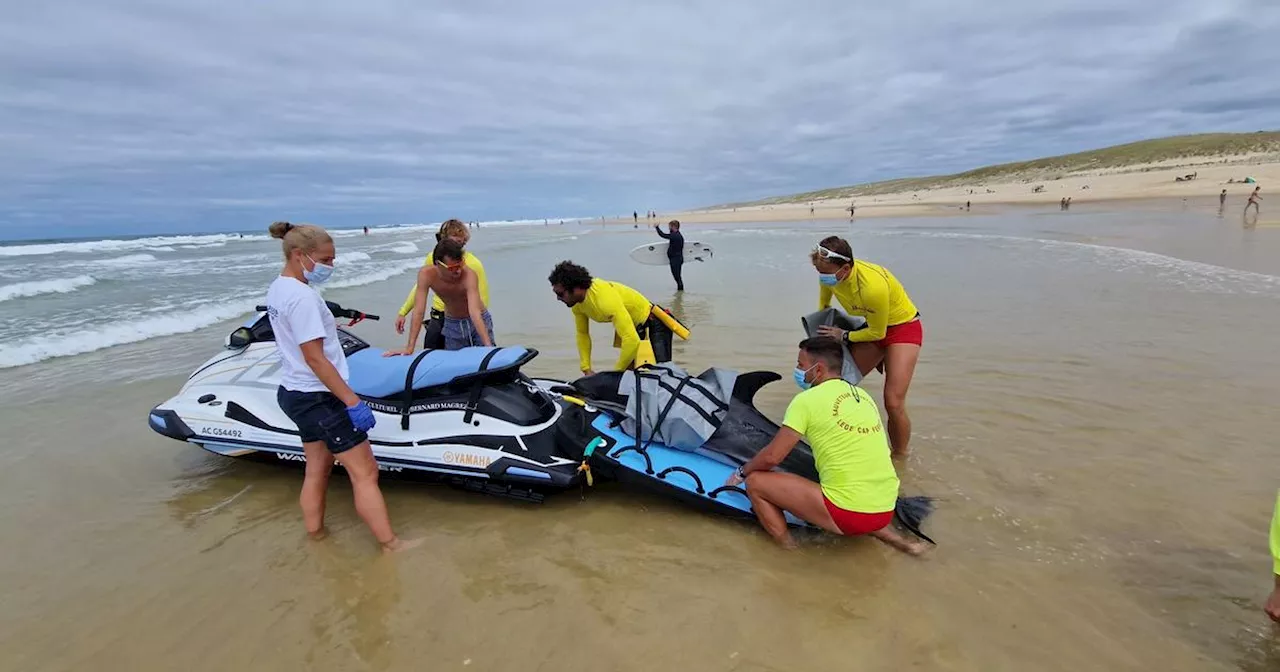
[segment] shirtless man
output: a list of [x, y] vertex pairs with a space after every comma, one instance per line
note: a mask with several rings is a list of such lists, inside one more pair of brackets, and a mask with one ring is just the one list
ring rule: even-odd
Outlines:
[[1246, 214], [1251, 205], [1255, 209], [1255, 214], [1260, 211], [1260, 202], [1262, 198], [1260, 195], [1260, 185], [1253, 191], [1249, 197], [1244, 210]]
[[413, 313], [409, 321], [410, 331], [407, 346], [401, 351], [386, 351], [385, 356], [414, 353], [426, 308], [428, 290], [433, 291], [445, 302], [443, 334], [446, 350], [456, 350], [470, 346], [481, 345], [490, 347], [494, 346], [492, 318], [479, 294], [477, 274], [464, 264], [464, 250], [456, 240], [446, 237], [439, 242], [433, 252], [433, 264], [419, 269]]

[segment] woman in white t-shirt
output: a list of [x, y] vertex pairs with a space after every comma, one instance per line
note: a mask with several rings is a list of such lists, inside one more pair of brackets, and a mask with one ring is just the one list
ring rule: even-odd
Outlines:
[[387, 553], [420, 544], [399, 539], [391, 527], [385, 501], [378, 485], [378, 468], [366, 432], [376, 424], [371, 409], [348, 387], [348, 365], [339, 341], [334, 318], [313, 286], [327, 281], [334, 269], [335, 246], [323, 227], [276, 222], [268, 228], [272, 237], [282, 239], [286, 265], [267, 292], [267, 310], [282, 362], [282, 377], [277, 396], [281, 409], [297, 425], [306, 455], [306, 470], [300, 500], [306, 529], [314, 540], [325, 537], [324, 517], [326, 488], [335, 457], [347, 471], [352, 484], [356, 510]]

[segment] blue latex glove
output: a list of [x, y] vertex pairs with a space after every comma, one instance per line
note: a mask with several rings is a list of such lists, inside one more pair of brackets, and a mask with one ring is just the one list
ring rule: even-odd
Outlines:
[[346, 409], [349, 417], [357, 431], [366, 432], [375, 426], [376, 420], [372, 411], [362, 399], [355, 405]]

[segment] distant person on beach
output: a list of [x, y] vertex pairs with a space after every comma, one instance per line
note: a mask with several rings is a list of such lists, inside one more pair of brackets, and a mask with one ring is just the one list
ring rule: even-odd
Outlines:
[[421, 540], [404, 542], [394, 533], [378, 482], [378, 468], [366, 433], [377, 422], [370, 408], [350, 389], [348, 366], [331, 311], [314, 287], [328, 280], [334, 270], [335, 245], [323, 227], [276, 222], [269, 227], [270, 236], [281, 240], [286, 263], [280, 275], [270, 284], [266, 299], [268, 315], [281, 360], [281, 382], [276, 394], [280, 408], [297, 427], [305, 456], [305, 473], [299, 502], [308, 534], [317, 541], [327, 535], [324, 523], [326, 489], [335, 459], [345, 468], [351, 481], [356, 510], [386, 553], [402, 550], [421, 544]]
[[1270, 532], [1270, 548], [1273, 561], [1273, 573], [1274, 587], [1265, 605], [1265, 612], [1275, 622], [1280, 623], [1280, 491], [1278, 491], [1276, 504], [1273, 513]]
[[908, 456], [911, 425], [906, 408], [906, 397], [922, 347], [923, 331], [919, 313], [900, 282], [886, 268], [861, 260], [855, 260], [849, 243], [841, 237], [831, 236], [823, 239], [811, 254], [811, 263], [820, 276], [819, 310], [827, 309], [834, 297], [849, 315], [865, 317], [868, 328], [850, 332], [831, 326], [818, 327], [819, 334], [836, 338], [846, 343], [862, 375], [881, 367], [885, 376], [883, 400], [888, 419], [889, 441], [895, 456]]
[[[437, 294], [433, 296], [429, 317], [425, 325], [423, 347], [427, 349], [442, 349], [446, 347], [443, 334], [445, 305], [443, 299]], [[451, 219], [444, 222], [435, 236], [436, 244], [446, 238], [453, 239], [465, 248], [470, 239], [470, 230], [459, 220]], [[476, 274], [478, 280], [480, 297], [485, 306], [489, 306], [489, 291], [486, 272], [480, 260], [471, 252], [465, 251], [463, 260], [466, 266]], [[398, 311], [398, 317], [395, 325], [396, 333], [403, 334], [407, 317], [414, 307], [417, 290], [416, 284]], [[423, 267], [430, 267], [434, 265], [434, 249], [425, 256]]]
[[1225, 202], [1227, 197], [1227, 190], [1223, 189], [1220, 194], [1219, 199], [1220, 203], [1220, 207], [1225, 206]]
[[680, 232], [681, 225], [678, 220], [670, 220], [669, 225], [670, 233], [664, 233], [656, 223], [654, 227], [659, 236], [669, 241], [667, 255], [672, 276], [677, 285], [677, 291], [684, 291], [682, 276], [684, 241], [683, 236]]
[[[900, 485], [884, 433], [879, 410], [869, 393], [841, 379], [843, 348], [840, 342], [830, 337], [814, 337], [801, 342], [793, 379], [802, 390], [789, 404], [781, 427], [769, 444], [727, 479], [725, 486], [737, 486], [746, 481], [746, 491], [762, 527], [785, 549], [797, 547], [783, 514], [787, 512], [832, 533], [849, 536], [870, 535], [905, 553], [918, 556], [928, 548], [925, 541], [910, 540], [891, 527]], [[774, 471], [803, 438], [810, 445], [818, 471], [818, 483], [798, 475]]]
[[365, 227], [364, 225], [363, 230], [364, 235], [368, 235], [369, 233], [369, 229], [366, 225]]
[[403, 354], [407, 355], [415, 352], [418, 332], [421, 327], [426, 309], [427, 292], [432, 292], [442, 300], [444, 307], [442, 333], [445, 349], [450, 351], [475, 346], [491, 347], [495, 344], [492, 318], [480, 294], [478, 275], [465, 265], [465, 255], [462, 245], [452, 238], [445, 237], [436, 246], [432, 253], [433, 263], [422, 267], [419, 271], [415, 291], [414, 306], [410, 319], [409, 338], [406, 347], [400, 351], [386, 351], [386, 355]]
[[1255, 208], [1255, 214], [1260, 213], [1260, 201], [1263, 200], [1260, 194], [1260, 185], [1250, 194], [1244, 210], [1246, 214], [1251, 206]]
[[638, 211], [633, 211], [633, 219], [634, 223], [638, 224]]
[[649, 337], [650, 331], [660, 327], [657, 319], [652, 317], [653, 304], [639, 292], [625, 285], [592, 277], [587, 269], [570, 261], [562, 261], [553, 268], [548, 280], [557, 299], [571, 310], [574, 317], [577, 344], [582, 374], [587, 376], [595, 374], [592, 365], [592, 344], [588, 321], [613, 324], [615, 334], [614, 347], [621, 349], [613, 370], [626, 370], [636, 365], [638, 359], [644, 360], [640, 342], [645, 341], [648, 351], [653, 354], [657, 363], [670, 361], [670, 352], [654, 352]]

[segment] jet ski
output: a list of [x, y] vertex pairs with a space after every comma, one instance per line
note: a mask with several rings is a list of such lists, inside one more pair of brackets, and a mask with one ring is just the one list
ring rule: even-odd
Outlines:
[[[380, 469], [403, 477], [442, 482], [475, 491], [540, 502], [548, 493], [576, 486], [581, 479], [579, 463], [561, 453], [556, 432], [565, 406], [520, 371], [539, 354], [537, 350], [521, 347], [470, 347], [455, 351], [429, 350], [410, 356], [383, 357], [383, 353], [347, 329], [364, 320], [378, 320], [378, 316], [343, 308], [334, 302], [326, 302], [334, 317], [351, 321], [337, 332], [349, 365], [351, 387], [373, 410], [377, 423], [368, 436]], [[258, 306], [256, 314], [227, 337], [223, 348], [192, 373], [177, 394], [149, 411], [148, 426], [162, 435], [196, 445], [219, 455], [284, 463], [306, 462], [297, 429], [275, 400], [283, 365], [264, 306]]]
[[[732, 517], [755, 519], [755, 514], [744, 485], [725, 486], [730, 475], [761, 451], [781, 428], [754, 407], [754, 396], [763, 386], [781, 379], [775, 372], [759, 371], [734, 376], [731, 394], [717, 394], [706, 373], [698, 377], [662, 372], [660, 367], [647, 367], [634, 372], [606, 372], [584, 377], [568, 385], [541, 382], [549, 392], [571, 402], [559, 426], [566, 453], [589, 462], [600, 475], [675, 499], [698, 509]], [[933, 544], [918, 527], [933, 510], [932, 497], [899, 497], [894, 513], [896, 525]], [[693, 406], [688, 414], [695, 425], [705, 422], [710, 435], [705, 441], [691, 443], [688, 436], [664, 437], [675, 408]], [[776, 469], [818, 482], [818, 474], [810, 446], [802, 440]], [[636, 409], [644, 405], [644, 376], [659, 381], [648, 389], [662, 391], [657, 421], [648, 424]], [[787, 512], [787, 524], [797, 527], [814, 527]], [[678, 438], [686, 445], [675, 447], [666, 442]]]

